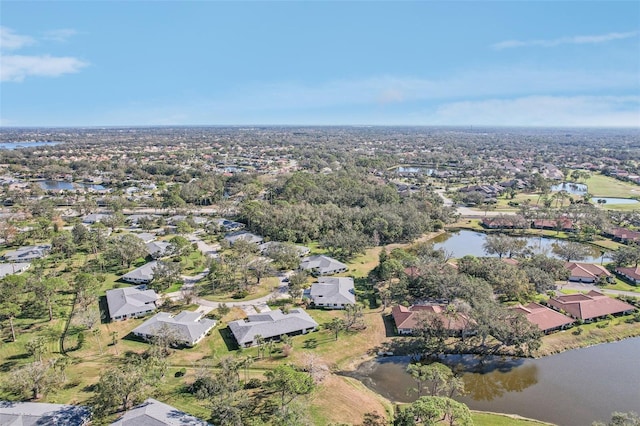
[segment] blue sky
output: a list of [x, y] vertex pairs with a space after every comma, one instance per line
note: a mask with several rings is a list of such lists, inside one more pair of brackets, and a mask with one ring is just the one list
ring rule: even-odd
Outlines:
[[359, 125], [607, 126], [640, 127], [640, 2], [590, 1], [521, 1], [323, 2], [290, 2], [50, 1], [40, 2], [3, 0], [0, 12], [0, 125], [9, 126], [225, 125], [262, 124]]

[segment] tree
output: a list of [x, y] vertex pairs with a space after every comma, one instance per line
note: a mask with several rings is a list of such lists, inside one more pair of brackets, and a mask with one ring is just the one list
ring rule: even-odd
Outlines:
[[492, 235], [488, 235], [483, 246], [484, 251], [488, 254], [497, 254], [500, 259], [504, 255], [510, 252], [512, 248], [512, 238], [502, 234], [496, 234]]
[[58, 253], [63, 255], [68, 258], [75, 254], [77, 249], [74, 239], [71, 233], [64, 231], [66, 232], [61, 232], [53, 237], [51, 245], [51, 252], [54, 254]]
[[36, 296], [40, 300], [44, 301], [47, 307], [49, 319], [49, 321], [53, 321], [53, 307], [56, 295], [58, 291], [64, 289], [66, 286], [66, 282], [59, 278], [50, 277], [37, 281], [31, 285]]
[[259, 285], [262, 278], [272, 275], [274, 271], [271, 266], [271, 262], [267, 259], [262, 258], [258, 258], [250, 263], [249, 268], [251, 272], [257, 280], [257, 284]]
[[181, 280], [181, 264], [177, 262], [169, 262], [158, 260], [153, 270], [153, 279], [149, 285], [149, 287], [159, 292], [164, 291], [177, 282]]
[[344, 311], [344, 323], [345, 329], [349, 330], [355, 327], [359, 327], [363, 325], [364, 318], [363, 307], [359, 302], [354, 304], [346, 305]]
[[338, 340], [339, 332], [345, 329], [346, 328], [345, 321], [341, 319], [337, 318], [333, 318], [332, 320], [325, 325], [326, 328], [334, 333], [336, 342]]
[[46, 348], [46, 340], [43, 336], [39, 336], [30, 340], [25, 344], [25, 348], [28, 354], [34, 357], [34, 362], [42, 362], [42, 356]]
[[616, 250], [617, 251], [612, 252], [611, 257], [616, 266], [623, 266], [634, 265], [636, 268], [640, 262], [640, 246], [633, 244], [630, 245], [621, 247]]
[[294, 270], [298, 268], [300, 263], [300, 253], [298, 249], [294, 244], [288, 243], [273, 243], [268, 246], [264, 253], [265, 256], [273, 260], [275, 264], [278, 267], [282, 269]]
[[163, 324], [154, 330], [154, 335], [151, 340], [153, 347], [152, 353], [164, 358], [170, 354], [170, 348], [177, 346], [180, 342], [180, 337], [174, 328], [166, 324]]
[[640, 417], [637, 413], [633, 412], [613, 412], [610, 421], [606, 423], [596, 422], [593, 423], [592, 426], [640, 426]]
[[76, 294], [77, 303], [81, 306], [82, 309], [86, 309], [97, 297], [97, 292], [99, 287], [99, 283], [94, 275], [82, 272], [76, 275], [72, 285], [73, 289]]
[[55, 372], [52, 361], [36, 361], [12, 371], [6, 384], [9, 391], [14, 394], [20, 396], [28, 394], [31, 399], [37, 399], [51, 390], [57, 387], [62, 381], [62, 377]]
[[23, 309], [23, 296], [26, 281], [23, 275], [9, 275], [0, 280], [0, 319], [5, 319], [9, 321], [10, 328], [13, 342], [16, 342], [16, 334], [13, 320], [21, 314]]
[[570, 241], [554, 243], [552, 249], [553, 253], [560, 257], [568, 262], [573, 261], [579, 261], [583, 260], [588, 257], [591, 253], [588, 247], [582, 244]]
[[309, 394], [314, 388], [314, 382], [309, 375], [303, 372], [297, 370], [293, 367], [289, 365], [281, 365], [265, 373], [267, 379], [266, 386], [280, 395], [280, 407], [283, 408], [299, 395]]
[[117, 264], [122, 267], [130, 268], [131, 264], [137, 259], [141, 257], [145, 258], [147, 254], [145, 245], [141, 239], [132, 234], [124, 234], [109, 241], [109, 247], [107, 251], [104, 255], [108, 260]]
[[153, 383], [145, 373], [145, 369], [144, 364], [137, 362], [129, 362], [121, 366], [114, 367], [103, 372], [95, 389], [95, 407], [99, 413], [105, 414], [111, 412], [115, 407], [124, 412], [137, 402], [142, 400], [148, 389]]
[[308, 276], [306, 271], [302, 270], [295, 273], [289, 276], [289, 280], [288, 287], [290, 294], [294, 300], [301, 298], [306, 285]]

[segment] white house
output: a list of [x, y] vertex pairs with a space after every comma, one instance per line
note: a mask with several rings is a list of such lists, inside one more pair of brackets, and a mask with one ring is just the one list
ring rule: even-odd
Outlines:
[[331, 275], [348, 271], [347, 265], [346, 265], [330, 257], [323, 255], [315, 255], [303, 259], [300, 265], [300, 269], [309, 271], [312, 275]]
[[110, 315], [111, 321], [122, 320], [142, 316], [153, 312], [156, 308], [156, 304], [159, 298], [154, 290], [147, 290], [143, 287], [126, 287], [106, 291], [106, 297]]
[[317, 330], [319, 324], [309, 316], [303, 309], [298, 308], [289, 310], [285, 315], [280, 309], [253, 315], [249, 315], [246, 320], [239, 320], [230, 322], [229, 327], [239, 345], [245, 347], [249, 347], [257, 344], [256, 339], [258, 335], [267, 340], [277, 338], [283, 335], [290, 335], [305, 334], [309, 332]]
[[203, 339], [206, 335], [216, 324], [215, 320], [202, 318], [202, 313], [198, 312], [193, 312], [183, 311], [179, 314], [174, 316], [168, 313], [160, 312], [137, 327], [131, 332], [135, 335], [150, 341], [164, 328], [168, 328], [178, 342], [187, 346], [193, 346]]
[[353, 278], [347, 277], [322, 277], [317, 280], [319, 281], [311, 285], [308, 296], [315, 307], [329, 309], [344, 309], [346, 306], [355, 304], [355, 295]]

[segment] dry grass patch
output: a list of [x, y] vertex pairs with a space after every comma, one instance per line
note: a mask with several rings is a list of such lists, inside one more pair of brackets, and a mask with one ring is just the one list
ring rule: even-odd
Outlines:
[[333, 375], [327, 376], [310, 398], [311, 409], [314, 425], [325, 425], [331, 422], [353, 424], [360, 424], [365, 413], [374, 412], [386, 417], [390, 408], [390, 403], [367, 388], [361, 383], [355, 379]]

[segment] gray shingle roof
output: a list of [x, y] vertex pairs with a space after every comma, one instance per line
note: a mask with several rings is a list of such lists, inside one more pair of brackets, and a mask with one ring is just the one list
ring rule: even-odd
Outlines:
[[205, 334], [217, 324], [215, 320], [201, 318], [202, 314], [198, 312], [193, 312], [183, 311], [179, 314], [174, 316], [168, 313], [161, 312], [149, 319], [139, 326], [132, 330], [133, 333], [152, 337], [163, 327], [169, 327], [175, 334], [176, 339], [187, 344], [193, 345]]
[[244, 345], [249, 342], [255, 342], [255, 336], [259, 335], [265, 338], [269, 338], [301, 331], [307, 329], [318, 328], [318, 323], [309, 316], [302, 308], [292, 309], [285, 315], [280, 309], [248, 316], [247, 320], [239, 320], [230, 322], [229, 327], [239, 345]]
[[224, 239], [228, 241], [232, 245], [238, 240], [242, 239], [246, 241], [251, 242], [256, 244], [260, 244], [263, 240], [263, 238], [252, 233], [243, 231], [239, 231], [225, 235]]
[[133, 282], [148, 282], [152, 281], [155, 269], [157, 265], [157, 261], [152, 261], [134, 270], [129, 272], [121, 277], [123, 280]]
[[0, 425], [7, 426], [26, 426], [49, 425], [81, 426], [89, 423], [90, 417], [90, 412], [87, 407], [70, 405], [44, 403], [0, 401]]
[[348, 266], [330, 257], [323, 255], [316, 255], [314, 256], [308, 257], [303, 260], [300, 265], [300, 268], [306, 270], [313, 270], [317, 271], [320, 275], [331, 274], [335, 273], [346, 270]]
[[8, 275], [16, 274], [20, 273], [29, 268], [31, 264], [27, 262], [18, 262], [14, 263], [4, 263], [0, 264], [0, 279]]
[[111, 318], [134, 315], [149, 310], [149, 308], [155, 309], [155, 303], [158, 299], [158, 296], [154, 290], [143, 290], [133, 287], [126, 287], [106, 291], [107, 302]]
[[40, 258], [44, 257], [48, 253], [51, 248], [51, 245], [42, 244], [44, 245], [30, 246], [24, 246], [12, 251], [10, 251], [4, 254], [3, 259], [9, 262], [22, 262]]
[[354, 285], [353, 278], [347, 277], [320, 277], [317, 283], [312, 284], [310, 291], [310, 297], [316, 305], [320, 303], [327, 305], [328, 304], [355, 304]]
[[148, 253], [154, 258], [161, 257], [167, 255], [171, 252], [172, 244], [166, 241], [153, 241], [146, 244], [146, 248]]
[[169, 405], [151, 398], [149, 398], [141, 404], [125, 413], [122, 417], [110, 425], [114, 426], [210, 426], [210, 424], [202, 420], [181, 411]]

